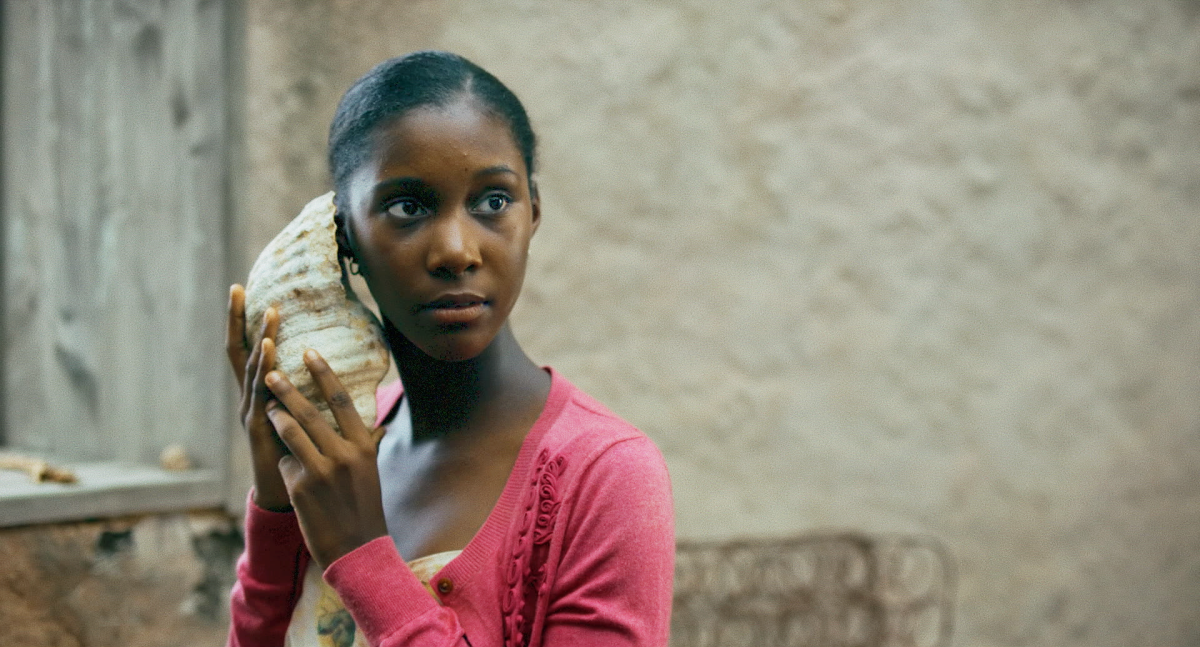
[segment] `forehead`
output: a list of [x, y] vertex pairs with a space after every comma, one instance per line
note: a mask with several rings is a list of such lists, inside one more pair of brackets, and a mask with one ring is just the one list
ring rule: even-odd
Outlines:
[[486, 111], [468, 97], [444, 106], [425, 106], [414, 109], [377, 129], [372, 139], [372, 154], [365, 165], [377, 177], [394, 175], [399, 173], [416, 174], [460, 168], [465, 171], [502, 165], [524, 175], [524, 160], [506, 121]]

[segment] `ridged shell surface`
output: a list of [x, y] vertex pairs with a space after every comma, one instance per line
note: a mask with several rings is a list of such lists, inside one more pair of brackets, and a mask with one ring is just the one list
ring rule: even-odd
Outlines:
[[247, 336], [257, 343], [265, 310], [273, 305], [279, 313], [280, 328], [276, 337], [276, 365], [303, 394], [320, 409], [330, 424], [340, 431], [303, 361], [303, 353], [310, 348], [315, 349], [329, 364], [354, 402], [367, 430], [373, 430], [376, 416], [375, 391], [389, 368], [390, 357], [379, 322], [371, 311], [361, 303], [345, 282], [337, 254], [332, 192], [314, 199], [267, 245], [251, 268], [245, 291]]

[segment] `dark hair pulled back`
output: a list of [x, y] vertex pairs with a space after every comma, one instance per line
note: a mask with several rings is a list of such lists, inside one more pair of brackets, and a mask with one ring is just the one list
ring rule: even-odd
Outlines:
[[417, 108], [446, 106], [464, 97], [472, 98], [488, 113], [505, 121], [509, 126], [514, 142], [522, 153], [529, 177], [533, 175], [536, 139], [523, 106], [514, 94], [492, 74], [459, 55], [441, 51], [419, 51], [384, 61], [373, 68], [351, 86], [340, 101], [331, 124], [328, 147], [329, 163], [338, 211], [343, 213], [346, 206], [343, 202], [349, 178], [372, 154], [374, 131]]

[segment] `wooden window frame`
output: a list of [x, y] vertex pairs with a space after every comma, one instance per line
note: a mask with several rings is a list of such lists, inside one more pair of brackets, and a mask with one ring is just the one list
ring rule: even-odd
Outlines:
[[[0, 0], [0, 119], [0, 152], [5, 152], [0, 165], [0, 329], [5, 333], [0, 355], [0, 450], [33, 454], [76, 471], [77, 484], [36, 484], [20, 472], [0, 471], [0, 527], [217, 507], [239, 512], [244, 501], [248, 463], [234, 436], [233, 388], [214, 327], [222, 329], [223, 286], [228, 285], [235, 129], [233, 94], [239, 79], [241, 3], [237, 2], [196, 3], [179, 0], [163, 3], [112, 0], [36, 2]], [[17, 245], [9, 227], [22, 217], [30, 196], [15, 197], [32, 172], [8, 169], [12, 149], [29, 140], [19, 128], [45, 126], [9, 123], [13, 109], [12, 94], [29, 88], [8, 78], [28, 73], [29, 61], [10, 55], [10, 42], [48, 37], [54, 41], [35, 63], [42, 74], [54, 56], [76, 56], [75, 65], [104, 68], [87, 80], [104, 85], [109, 121], [90, 145], [108, 155], [106, 164], [50, 164], [60, 184], [92, 182], [121, 195], [127, 216], [131, 205], [154, 204], [185, 217], [212, 217], [220, 222], [188, 245], [205, 248], [191, 256], [216, 265], [206, 269], [215, 280], [193, 286], [201, 295], [187, 297], [193, 322], [157, 338], [186, 339], [193, 331], [202, 350], [166, 348], [162, 352], [180, 352], [171, 365], [196, 370], [188, 375], [202, 404], [180, 404], [178, 411], [200, 413], [180, 422], [178, 431], [155, 420], [153, 411], [176, 410], [163, 401], [188, 390], [175, 383], [127, 408], [119, 402], [120, 394], [135, 391], [91, 364], [74, 376], [85, 382], [89, 371], [100, 385], [89, 416], [54, 410], [73, 395], [46, 387], [39, 395], [44, 419], [23, 395], [34, 392], [10, 362], [29, 360], [28, 345], [13, 344], [16, 319], [28, 313], [13, 305], [22, 270], [12, 271], [8, 245]], [[155, 174], [205, 185], [178, 201], [152, 195]], [[170, 472], [156, 464], [162, 446], [179, 443], [189, 451], [198, 467]], [[72, 448], [67, 440], [38, 447], [38, 433], [69, 434], [74, 424], [94, 430], [92, 447]], [[60, 359], [57, 368], [45, 360], [29, 372], [72, 369], [71, 349], [40, 349], [42, 358]], [[140, 139], [145, 131], [163, 130], [162, 119], [178, 132], [156, 152], [156, 142]], [[88, 340], [99, 353], [131, 363], [110, 339]], [[55, 78], [49, 88], [61, 96], [70, 90], [70, 82]], [[126, 434], [117, 420], [151, 420]], [[139, 87], [125, 87], [123, 79], [140, 74], [149, 81]], [[35, 13], [38, 34], [18, 33]], [[56, 142], [58, 159], [70, 158], [70, 149]], [[80, 168], [104, 177], [75, 177]], [[160, 294], [139, 295], [152, 306]], [[78, 108], [55, 96], [66, 112]], [[48, 66], [70, 71], [70, 64], [52, 62]], [[68, 132], [73, 124], [56, 123], [52, 126]], [[126, 328], [113, 339], [134, 337]], [[158, 374], [172, 377], [170, 366]], [[24, 108], [38, 100], [25, 98]], [[125, 182], [124, 173], [139, 178]]]

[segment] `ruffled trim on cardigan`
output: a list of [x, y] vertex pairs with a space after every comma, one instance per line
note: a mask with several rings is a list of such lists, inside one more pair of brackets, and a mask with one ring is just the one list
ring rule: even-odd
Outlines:
[[505, 647], [520, 647], [528, 645], [539, 601], [545, 602], [550, 584], [546, 575], [546, 564], [550, 543], [561, 502], [557, 481], [567, 465], [565, 458], [559, 454], [551, 459], [548, 450], [543, 450], [537, 458], [525, 504], [519, 512], [523, 515], [506, 576], [507, 589], [502, 606]]

